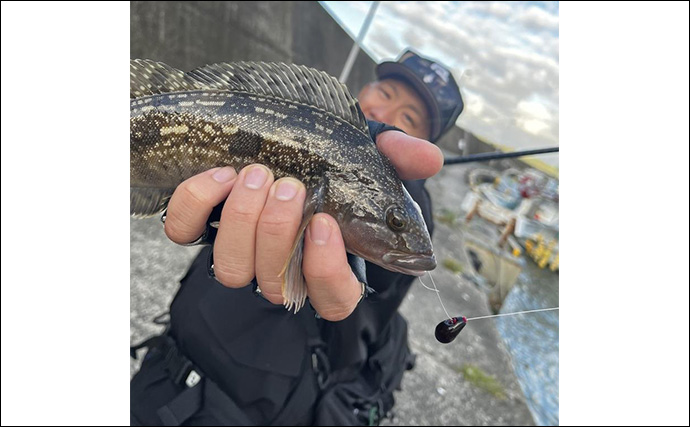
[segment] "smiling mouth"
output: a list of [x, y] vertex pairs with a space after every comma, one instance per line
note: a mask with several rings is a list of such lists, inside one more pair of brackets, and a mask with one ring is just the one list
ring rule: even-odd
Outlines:
[[393, 251], [385, 254], [382, 258], [383, 262], [386, 264], [386, 268], [406, 274], [417, 276], [421, 276], [427, 271], [433, 270], [437, 265], [437, 264], [434, 254], [418, 254], [412, 255]]

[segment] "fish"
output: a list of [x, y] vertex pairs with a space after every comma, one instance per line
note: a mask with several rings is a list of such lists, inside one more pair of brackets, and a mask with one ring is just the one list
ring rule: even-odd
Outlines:
[[437, 267], [432, 242], [419, 206], [410, 196], [388, 158], [380, 153], [370, 135], [367, 121], [358, 103], [345, 86], [327, 73], [301, 65], [260, 62], [217, 63], [184, 72], [161, 62], [133, 58], [130, 62], [130, 210], [133, 217], [148, 217], [163, 212], [176, 187], [186, 179], [214, 167], [231, 166], [238, 171], [249, 164], [260, 163], [270, 168], [276, 178], [293, 177], [303, 182], [308, 191], [298, 235], [282, 272], [282, 291], [285, 307], [296, 312], [304, 305], [307, 295], [306, 283], [301, 271], [304, 231], [314, 213], [324, 212], [334, 217], [340, 228], [347, 252], [392, 271], [418, 276]]

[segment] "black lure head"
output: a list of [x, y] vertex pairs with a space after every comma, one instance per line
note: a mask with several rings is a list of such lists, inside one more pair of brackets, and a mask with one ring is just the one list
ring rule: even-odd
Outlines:
[[464, 328], [467, 323], [467, 319], [463, 316], [464, 317], [454, 317], [443, 321], [438, 324], [435, 330], [435, 336], [438, 341], [445, 344], [452, 342], [456, 338], [460, 331]]

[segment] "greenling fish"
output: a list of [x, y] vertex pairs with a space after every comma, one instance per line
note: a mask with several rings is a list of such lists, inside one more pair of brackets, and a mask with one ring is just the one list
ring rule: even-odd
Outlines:
[[420, 275], [436, 266], [431, 240], [420, 209], [407, 192], [389, 160], [378, 151], [369, 134], [367, 122], [357, 102], [343, 85], [326, 73], [303, 66], [276, 63], [244, 62], [209, 65], [186, 73], [159, 62], [131, 59], [130, 82], [130, 207], [132, 215], [142, 217], [162, 212], [176, 187], [186, 179], [211, 168], [229, 165], [238, 170], [252, 163], [262, 163], [272, 170], [276, 178], [290, 176], [301, 180], [308, 190], [303, 219], [292, 254], [285, 264], [282, 289], [285, 306], [296, 311], [303, 305], [307, 295], [301, 268], [304, 229], [315, 212], [325, 212], [334, 217], [340, 226], [347, 251], [390, 270], [407, 274]]

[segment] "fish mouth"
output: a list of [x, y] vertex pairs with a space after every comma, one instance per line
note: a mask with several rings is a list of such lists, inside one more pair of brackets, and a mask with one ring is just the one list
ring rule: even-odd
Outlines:
[[421, 276], [427, 271], [434, 270], [437, 264], [434, 254], [409, 254], [395, 251], [391, 251], [383, 255], [382, 259], [388, 269], [406, 274], [416, 276]]

